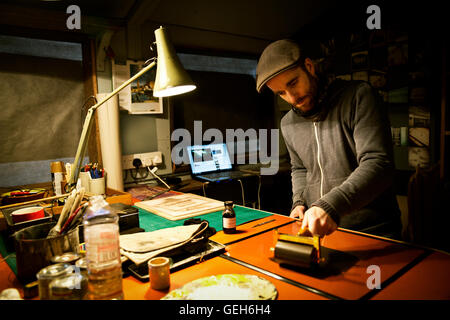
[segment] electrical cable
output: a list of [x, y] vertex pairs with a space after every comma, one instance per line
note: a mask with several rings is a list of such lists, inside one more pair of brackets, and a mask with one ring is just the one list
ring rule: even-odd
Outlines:
[[205, 185], [209, 184], [209, 182], [204, 182], [206, 183], [202, 183], [203, 194], [205, 198], [206, 196], [206, 194]]
[[88, 97], [85, 101], [82, 107], [82, 110], [84, 110], [84, 108], [89, 100], [92, 99], [94, 99], [96, 105], [98, 102], [95, 96], [93, 95], [92, 95]]
[[138, 180], [137, 176], [138, 172], [136, 169], [136, 175], [133, 175], [133, 169], [129, 169], [130, 173], [130, 176], [134, 179], [132, 180], [136, 180], [134, 181]]
[[[148, 166], [147, 169], [148, 169], [147, 176], [149, 172], [166, 186], [167, 189], [165, 189], [151, 196], [145, 198], [144, 200], [151, 200], [162, 194], [163, 194], [171, 190], [171, 187], [164, 182], [155, 172], [157, 171], [157, 167], [155, 167], [151, 170]], [[148, 185], [147, 188], [149, 188]]]
[[258, 192], [257, 196], [258, 198], [258, 209], [261, 210], [260, 194], [261, 186], [261, 177], [259, 174], [258, 178], [259, 176]]
[[81, 108], [81, 125], [83, 126], [84, 119], [83, 115], [85, 110], [85, 108], [90, 99], [93, 99], [95, 102], [96, 105], [98, 103], [97, 98], [93, 95], [92, 95], [88, 97], [83, 104]]
[[[148, 65], [152, 62], [157, 60], [157, 58], [155, 57], [153, 57], [149, 59], [144, 62], [143, 67], [144, 67]], [[151, 46], [154, 44], [156, 45], [156, 41], [155, 43], [151, 44], [150, 48], [152, 51], [156, 50], [156, 48], [154, 49], [155, 48]]]
[[245, 202], [244, 191], [243, 183], [242, 183], [241, 179], [237, 179], [240, 183], [241, 187], [241, 191], [242, 197], [243, 206], [245, 206]]
[[[157, 171], [157, 167], [153, 167], [155, 168], [151, 170], [149, 167], [147, 167], [148, 171], [156, 178], [166, 186], [169, 191], [171, 188], [170, 186], [157, 175], [156, 174], [155, 172]], [[148, 173], [147, 174], [148, 176]]]

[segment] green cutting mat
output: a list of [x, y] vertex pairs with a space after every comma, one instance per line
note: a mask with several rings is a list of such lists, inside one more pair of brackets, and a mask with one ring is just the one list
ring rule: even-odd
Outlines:
[[[139, 211], [139, 219], [140, 227], [148, 232], [166, 228], [179, 226], [183, 225], [184, 221], [191, 218], [174, 221], [169, 220], [145, 210], [136, 207]], [[236, 224], [238, 225], [257, 219], [263, 218], [272, 215], [272, 213], [235, 205], [234, 208], [236, 215]], [[217, 232], [222, 230], [222, 210], [194, 217], [203, 220], [207, 220], [211, 227], [215, 228]]]
[[[6, 262], [10, 267], [15, 274], [17, 274], [16, 258], [15, 257], [14, 251], [9, 252], [7, 249], [5, 241], [5, 239], [3, 239], [7, 236], [2, 233], [0, 236], [0, 253], [1, 255], [0, 260], [6, 259], [7, 257]], [[12, 254], [14, 255], [9, 255]]]

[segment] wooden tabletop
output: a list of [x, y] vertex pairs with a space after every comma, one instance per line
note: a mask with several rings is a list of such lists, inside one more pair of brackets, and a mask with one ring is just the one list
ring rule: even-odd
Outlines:
[[[135, 300], [160, 299], [171, 290], [178, 288], [191, 281], [205, 276], [230, 273], [255, 274], [270, 281], [277, 287], [279, 300], [309, 300], [410, 299], [450, 299], [450, 254], [405, 243], [341, 229], [322, 239], [322, 255], [327, 259], [320, 269], [304, 269], [282, 265], [273, 260], [273, 252], [269, 249], [274, 246], [274, 229], [281, 233], [294, 234], [298, 232], [300, 225], [297, 221], [285, 216], [275, 214], [270, 216], [238, 226], [238, 233], [229, 235], [219, 232], [210, 239], [227, 245], [225, 253], [177, 271], [171, 273], [171, 285], [169, 289], [161, 291], [151, 289], [149, 282], [142, 282], [131, 276], [124, 278], [123, 283], [125, 298]], [[0, 291], [10, 287], [16, 287], [23, 293], [21, 285], [5, 261], [0, 261]], [[381, 289], [369, 288], [368, 282], [373, 266], [379, 267]]]

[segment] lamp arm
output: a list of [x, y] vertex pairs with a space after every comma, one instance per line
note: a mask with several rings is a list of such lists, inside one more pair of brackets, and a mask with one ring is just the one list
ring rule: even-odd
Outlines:
[[102, 100], [88, 110], [84, 123], [75, 158], [67, 185], [68, 190], [65, 191], [71, 191], [76, 185], [84, 156], [87, 145], [88, 140], [93, 121], [93, 116], [96, 110], [102, 105], [110, 99], [116, 95], [127, 86], [156, 65], [156, 61], [154, 61], [145, 67], [133, 76], [112, 92]]

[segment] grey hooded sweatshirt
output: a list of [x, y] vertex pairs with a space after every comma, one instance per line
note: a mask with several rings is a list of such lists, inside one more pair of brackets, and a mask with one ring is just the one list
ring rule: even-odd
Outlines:
[[322, 207], [340, 227], [391, 237], [398, 238], [401, 231], [400, 212], [392, 187], [394, 170], [392, 144], [389, 121], [386, 108], [371, 86], [365, 82], [336, 80], [328, 88], [326, 98], [321, 101], [321, 114], [313, 120], [301, 116], [292, 110], [283, 117], [281, 123], [281, 130], [291, 159], [293, 195], [293, 208], [299, 205]]

